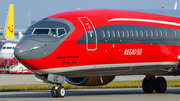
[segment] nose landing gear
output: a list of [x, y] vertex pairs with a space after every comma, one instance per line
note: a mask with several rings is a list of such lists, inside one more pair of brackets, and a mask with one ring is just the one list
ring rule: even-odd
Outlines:
[[63, 98], [65, 96], [66, 92], [65, 88], [62, 86], [58, 84], [56, 85], [58, 86], [54, 86], [51, 90], [51, 94], [53, 98], [58, 98], [56, 97]]
[[145, 75], [147, 76], [143, 79], [142, 88], [145, 93], [153, 93], [154, 89], [156, 92], [157, 93], [165, 93], [166, 89], [167, 89], [167, 85], [166, 81], [164, 77], [157, 77], [156, 79], [154, 75]]

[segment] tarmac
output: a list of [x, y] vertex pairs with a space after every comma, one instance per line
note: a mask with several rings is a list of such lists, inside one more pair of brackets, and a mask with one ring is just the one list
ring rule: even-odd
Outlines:
[[[43, 101], [60, 101], [58, 100], [65, 101], [180, 101], [180, 88], [178, 87], [168, 87], [166, 93], [160, 94], [159, 93], [145, 94], [142, 89], [143, 88], [124, 88], [104, 89], [75, 89], [67, 90], [66, 92], [66, 96], [63, 98], [52, 98], [51, 96], [51, 92], [50, 90], [32, 91], [20, 91], [4, 92], [0, 92], [0, 101]], [[0, 85], [5, 85], [24, 84], [40, 84], [43, 82], [36, 81], [34, 77], [34, 74], [0, 74]], [[133, 76], [117, 76], [114, 81], [134, 80], [141, 80], [146, 76], [142, 75], [135, 75], [137, 76], [131, 75]], [[167, 79], [171, 79], [169, 80], [176, 79], [180, 79], [180, 77], [178, 76], [163, 76]]]
[[40, 91], [30, 91], [12, 92], [0, 92], [0, 101], [40, 101], [180, 101], [180, 88], [168, 88], [166, 93], [160, 94], [157, 93], [147, 94], [144, 93], [141, 88], [125, 88], [119, 89], [119, 88], [117, 89], [83, 89], [67, 90], [66, 95], [64, 98], [52, 98], [50, 94], [50, 90]]
[[[42, 82], [40, 82], [36, 80], [35, 81], [35, 77], [34, 74], [0, 74], [0, 85], [8, 85], [23, 84], [42, 84]], [[125, 76], [115, 76], [117, 77], [113, 80], [115, 81], [119, 81], [134, 80], [143, 80], [145, 76], [146, 75], [129, 75]], [[162, 76], [165, 77], [166, 80], [169, 80], [180, 79], [180, 76]]]

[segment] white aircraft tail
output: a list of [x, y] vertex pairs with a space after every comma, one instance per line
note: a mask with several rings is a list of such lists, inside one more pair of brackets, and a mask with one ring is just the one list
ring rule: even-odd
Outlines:
[[174, 8], [175, 11], [177, 8], [177, 3], [176, 1]]
[[14, 31], [14, 4], [10, 4], [8, 14], [6, 20], [6, 22], [3, 35], [3, 39], [15, 38]]
[[18, 32], [19, 36], [19, 38], [20, 40], [23, 36], [22, 32], [20, 31]]

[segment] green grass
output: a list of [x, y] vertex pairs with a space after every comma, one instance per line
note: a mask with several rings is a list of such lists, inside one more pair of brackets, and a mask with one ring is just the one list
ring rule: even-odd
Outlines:
[[[142, 80], [136, 80], [132, 81], [114, 81], [106, 85], [100, 86], [76, 86], [68, 84], [66, 83], [62, 85], [67, 89], [93, 89], [97, 88], [99, 89], [104, 88], [102, 89], [109, 88], [141, 88], [142, 86]], [[49, 88], [49, 84], [27, 84], [25, 85], [1, 85], [0, 88], [1, 93], [3, 91], [23, 91], [38, 90], [49, 90], [54, 86], [56, 85], [51, 84]], [[180, 87], [180, 80], [167, 80], [167, 86], [170, 87]]]

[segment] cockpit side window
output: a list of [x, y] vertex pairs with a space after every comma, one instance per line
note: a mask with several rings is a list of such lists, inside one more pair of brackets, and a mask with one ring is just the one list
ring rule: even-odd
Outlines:
[[38, 28], [37, 30], [36, 28], [33, 34], [33, 35], [36, 34], [48, 34], [50, 29], [42, 29], [44, 28], [40, 29]]
[[34, 30], [35, 29], [30, 28], [32, 29], [27, 29], [27, 30], [24, 35], [31, 35]]
[[56, 29], [51, 29], [50, 33], [49, 34], [50, 36], [57, 37], [57, 33]]
[[58, 37], [60, 37], [66, 34], [66, 32], [64, 28], [58, 28]]
[[7, 49], [12, 49], [12, 47], [7, 47]]

